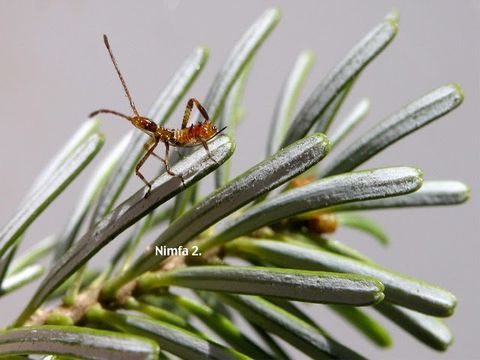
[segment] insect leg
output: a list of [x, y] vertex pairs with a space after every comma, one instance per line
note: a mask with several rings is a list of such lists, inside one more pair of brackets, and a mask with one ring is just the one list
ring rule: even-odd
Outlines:
[[[183, 186], [185, 187], [184, 179], [183, 179], [182, 175], [178, 175], [172, 172], [170, 168], [169, 159], [169, 143], [167, 142], [165, 142], [165, 157], [164, 162], [166, 170], [166, 172], [172, 176], [174, 176], [179, 177], [182, 182]], [[157, 158], [161, 159], [160, 157]]]
[[148, 149], [144, 156], [142, 158], [137, 164], [135, 168], [135, 172], [138, 177], [145, 183], [148, 188], [148, 190], [144, 197], [146, 197], [150, 194], [151, 188], [151, 183], [146, 180], [144, 176], [140, 173], [140, 169], [148, 158], [153, 152], [159, 142], [157, 139], [150, 139], [144, 146], [149, 148]]
[[[144, 149], [148, 151], [149, 148], [153, 142], [154, 141], [156, 140], [152, 139], [148, 141], [144, 144]], [[165, 159], [164, 159], [161, 157], [156, 153], [152, 151], [151, 155], [155, 157], [164, 163], [165, 163]]]
[[182, 129], [186, 128], [193, 107], [194, 104], [200, 112], [204, 118], [205, 120], [209, 120], [209, 116], [207, 112], [197, 99], [193, 98], [192, 98], [188, 100], [185, 111], [182, 123]]
[[206, 150], [208, 155], [210, 159], [214, 161], [217, 165], [220, 165], [213, 157], [209, 149], [208, 144], [205, 140], [201, 139], [198, 140], [201, 141], [202, 144], [205, 149]]

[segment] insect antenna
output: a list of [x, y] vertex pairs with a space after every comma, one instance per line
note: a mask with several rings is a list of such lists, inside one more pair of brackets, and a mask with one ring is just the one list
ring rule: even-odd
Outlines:
[[108, 51], [117, 73], [123, 86], [126, 95], [129, 101], [131, 107], [134, 113], [138, 118], [139, 114], [132, 99], [128, 89], [125, 81], [119, 69], [118, 65], [110, 47], [107, 35], [104, 34], [103, 37], [105, 45]]
[[131, 122], [131, 118], [128, 116], [113, 110], [105, 109], [99, 109], [89, 114], [89, 118], [91, 118], [101, 113], [105, 113], [115, 115], [124, 118], [129, 121]]

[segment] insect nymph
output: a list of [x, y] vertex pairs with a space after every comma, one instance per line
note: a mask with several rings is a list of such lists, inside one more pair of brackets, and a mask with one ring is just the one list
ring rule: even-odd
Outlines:
[[[211, 155], [208, 146], [208, 142], [225, 129], [219, 131], [211, 121], [207, 112], [197, 99], [192, 98], [188, 100], [183, 118], [181, 129], [169, 129], [158, 125], [149, 118], [139, 115], [114, 56], [111, 50], [107, 36], [103, 35], [104, 42], [116, 71], [121, 82], [133, 112], [133, 116], [126, 115], [113, 110], [105, 109], [100, 109], [91, 113], [90, 117], [103, 113], [115, 115], [126, 119], [143, 132], [150, 136], [150, 139], [144, 144], [145, 154], [137, 164], [135, 168], [135, 173], [148, 187], [147, 196], [151, 189], [151, 183], [141, 174], [140, 169], [148, 158], [153, 155], [164, 163], [167, 173], [173, 176], [178, 176], [183, 181], [183, 177], [172, 172], [169, 163], [169, 150], [170, 146], [181, 147], [203, 146], [212, 160], [216, 162]], [[195, 105], [203, 117], [204, 121], [187, 126], [190, 115], [194, 105]], [[162, 158], [153, 151], [161, 141], [165, 146], [165, 158]]]

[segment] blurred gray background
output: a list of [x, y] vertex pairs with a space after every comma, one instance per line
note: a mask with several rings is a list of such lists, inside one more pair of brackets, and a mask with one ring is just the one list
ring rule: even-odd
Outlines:
[[[310, 48], [316, 53], [316, 62], [300, 98], [300, 105], [328, 70], [338, 62], [361, 37], [379, 22], [395, 5], [401, 14], [399, 33], [393, 43], [362, 74], [337, 119], [341, 119], [362, 96], [369, 96], [373, 107], [366, 121], [352, 135], [347, 143], [389, 114], [433, 89], [453, 81], [461, 85], [467, 95], [464, 104], [452, 113], [387, 149], [363, 166], [416, 165], [424, 171], [426, 179], [453, 179], [462, 181], [472, 186], [472, 199], [466, 204], [458, 207], [378, 211], [367, 214], [382, 223], [392, 238], [390, 247], [384, 249], [371, 239], [358, 234], [341, 232], [337, 238], [360, 249], [385, 266], [447, 288], [459, 297], [459, 305], [453, 317], [447, 320], [457, 339], [445, 354], [433, 352], [385, 320], [394, 337], [394, 348], [389, 350], [378, 350], [340, 319], [325, 311], [321, 305], [309, 306], [310, 311], [318, 313], [318, 322], [341, 341], [367, 356], [382, 359], [478, 358], [478, 323], [479, 285], [477, 278], [479, 245], [477, 231], [479, 221], [478, 182], [478, 136], [480, 1], [424, 1], [191, 1], [166, 0], [162, 1], [89, 1], [75, 2], [53, 1], [0, 1], [0, 104], [0, 162], [1, 190], [0, 223], [7, 223], [38, 172], [93, 110], [104, 106], [128, 113], [128, 105], [100, 37], [107, 33], [138, 108], [145, 113], [181, 62], [200, 43], [211, 48], [209, 63], [188, 95], [203, 99], [214, 76], [243, 32], [266, 8], [277, 5], [284, 11], [282, 20], [258, 54], [248, 81], [244, 102], [246, 118], [237, 131], [233, 169], [236, 174], [262, 159], [277, 94], [299, 51]], [[23, 248], [61, 229], [89, 175], [87, 170], [41, 217], [30, 230]], [[32, 286], [0, 300], [0, 325], [5, 325], [17, 315], [36, 286]], [[107, 139], [102, 155], [129, 129], [128, 124], [115, 118], [105, 118], [103, 129]], [[179, 127], [183, 108], [183, 101], [168, 124]], [[134, 178], [124, 196], [139, 188], [140, 182]], [[149, 170], [152, 175], [159, 164], [153, 161]], [[109, 252], [100, 252], [99, 257], [107, 257]]]

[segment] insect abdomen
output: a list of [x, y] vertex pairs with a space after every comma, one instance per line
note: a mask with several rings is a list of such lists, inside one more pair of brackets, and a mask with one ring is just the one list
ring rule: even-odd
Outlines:
[[174, 135], [174, 139], [175, 145], [182, 145], [186, 146], [191, 145], [196, 145], [200, 144], [202, 140], [207, 141], [213, 137], [217, 132], [215, 126], [209, 121], [204, 121], [206, 122], [194, 124], [189, 127], [183, 129], [175, 130]]
[[193, 145], [193, 143], [197, 143], [197, 139], [196, 133], [194, 128], [190, 127], [182, 129], [176, 130], [175, 129], [174, 136], [174, 141], [175, 145]]

